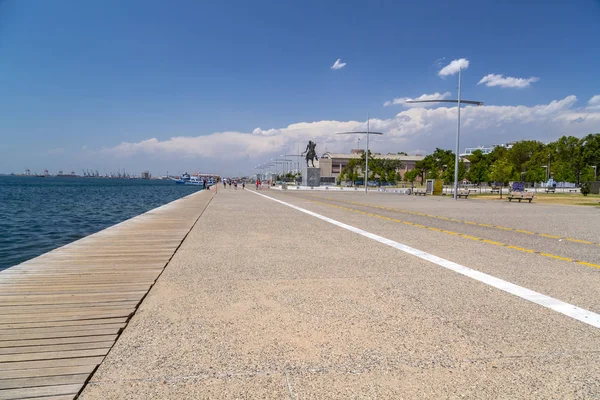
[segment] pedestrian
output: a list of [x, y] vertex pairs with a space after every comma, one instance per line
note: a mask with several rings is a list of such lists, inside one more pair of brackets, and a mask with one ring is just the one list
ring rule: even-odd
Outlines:
[[243, 180], [242, 183], [242, 188], [245, 189], [245, 180]]
[[237, 190], [238, 183], [237, 180], [234, 180], [234, 189]]
[[227, 180], [225, 177], [223, 180], [223, 184], [224, 188], [226, 188]]
[[231, 187], [232, 181], [230, 180], [232, 179], [228, 179], [228, 184], [229, 190]]

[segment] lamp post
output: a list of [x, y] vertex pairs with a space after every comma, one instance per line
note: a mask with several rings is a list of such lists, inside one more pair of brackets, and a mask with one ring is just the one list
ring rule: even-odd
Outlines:
[[457, 100], [407, 100], [406, 103], [436, 103], [440, 102], [445, 103], [457, 103], [457, 112], [458, 116], [457, 121], [457, 129], [456, 144], [455, 155], [454, 192], [454, 199], [457, 200], [458, 198], [457, 194], [458, 186], [459, 147], [460, 135], [460, 117], [461, 103], [470, 104], [478, 106], [482, 106], [484, 102], [465, 100], [461, 100], [461, 73], [462, 69], [459, 69], [458, 74], [458, 96]]
[[544, 165], [546, 166], [540, 166], [546, 170], [546, 183], [549, 179], [549, 170], [548, 165]]
[[275, 165], [277, 171], [277, 164], [282, 164], [282, 174], [285, 167], [283, 165], [285, 162], [292, 161], [288, 159], [273, 159], [271, 160]]
[[592, 166], [592, 169], [593, 167], [595, 172], [594, 175], [594, 181], [597, 181], [597, 166]]
[[336, 134], [366, 134], [366, 149], [365, 156], [366, 154], [365, 171], [365, 176], [364, 180], [365, 188], [365, 193], [369, 192], [368, 191], [368, 172], [369, 150], [369, 139], [370, 135], [384, 135], [380, 132], [374, 132], [370, 131], [370, 119], [368, 114], [367, 123], [367, 130], [365, 131], [340, 132], [336, 132]]
[[[297, 157], [298, 159], [298, 160], [297, 164], [298, 168], [297, 172], [299, 172], [300, 168], [300, 158], [303, 156], [300, 154], [285, 154], [284, 157]], [[296, 182], [296, 179], [293, 180]]]

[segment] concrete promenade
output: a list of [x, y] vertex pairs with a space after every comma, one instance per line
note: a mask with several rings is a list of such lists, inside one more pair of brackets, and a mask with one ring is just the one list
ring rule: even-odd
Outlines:
[[[14, 382], [22, 372], [35, 370], [39, 365], [0, 361], [0, 398], [73, 399], [83, 386], [79, 399], [387, 399], [600, 398], [600, 227], [596, 208], [484, 201], [368, 193], [291, 192], [267, 190], [256, 192], [218, 188], [218, 193], [201, 192], [138, 218], [145, 223], [127, 222], [29, 262], [39, 287], [49, 275], [59, 285], [57, 274], [84, 275], [71, 272], [90, 255], [98, 258], [87, 266], [112, 275], [109, 266], [132, 264], [119, 281], [138, 297], [121, 299], [121, 294], [110, 301], [125, 302], [128, 314], [119, 315], [118, 329], [100, 355], [76, 357], [91, 359], [82, 373], [72, 370], [63, 376], [77, 376], [77, 383], [48, 383], [31, 372], [21, 382], [36, 382], [36, 392], [16, 391]], [[1, 289], [0, 354], [16, 345], [15, 328], [24, 329], [47, 320], [40, 311], [30, 315], [24, 307], [45, 305], [41, 302], [26, 304], [3, 289], [23, 284], [25, 265], [0, 273]], [[59, 304], [47, 308], [67, 307], [74, 316], [84, 304], [81, 283], [91, 296], [114, 296], [99, 282], [83, 280], [68, 285], [77, 305]], [[133, 243], [143, 238], [152, 241], [147, 259]], [[125, 230], [130, 241], [114, 242], [120, 230]], [[41, 337], [63, 331], [56, 328], [36, 332]], [[118, 262], [101, 254], [102, 246], [116, 255]], [[153, 222], [161, 215], [166, 219], [153, 229]], [[150, 277], [142, 268], [152, 268]], [[114, 289], [116, 281], [106, 283]]]
[[[357, 233], [247, 191], [221, 189], [187, 237], [79, 398], [84, 399], [205, 399], [271, 398], [275, 399], [468, 398], [600, 398], [600, 334], [598, 314], [600, 310], [599, 225], [590, 222], [598, 217], [596, 209], [477, 201], [368, 194], [287, 193], [265, 190], [261, 193], [362, 230], [488, 274], [544, 295], [529, 301]], [[571, 316], [575, 305], [588, 312], [584, 323]], [[536, 304], [539, 299], [555, 299], [559, 311]]]

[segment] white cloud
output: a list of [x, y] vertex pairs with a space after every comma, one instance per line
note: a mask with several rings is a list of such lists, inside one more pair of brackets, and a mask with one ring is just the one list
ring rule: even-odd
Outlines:
[[[145, 169], [159, 164], [169, 170], [197, 168], [228, 174], [236, 174], [240, 171], [250, 172], [253, 166], [282, 154], [296, 154], [304, 149], [308, 140], [313, 140], [318, 144], [317, 151], [348, 151], [356, 145], [356, 137], [352, 135], [335, 135], [339, 131], [365, 130], [366, 121], [325, 121], [296, 123], [283, 128], [269, 129], [256, 128], [251, 132], [220, 132], [192, 137], [176, 136], [163, 140], [152, 138], [138, 142], [124, 142], [114, 147], [103, 150], [101, 155], [104, 161], [107, 157], [119, 157], [119, 164], [132, 169], [125, 163], [134, 161]], [[550, 141], [564, 134], [580, 136], [596, 131], [600, 120], [600, 109], [593, 107], [599, 100], [595, 95], [585, 107], [576, 108], [577, 97], [572, 95], [544, 104], [529, 106], [520, 105], [508, 106], [466, 106], [461, 114], [462, 124], [461, 141], [465, 147], [507, 142], [512, 140], [531, 139]], [[372, 151], [387, 152], [405, 151], [411, 153], [424, 149], [431, 151], [436, 147], [453, 148], [455, 135], [457, 111], [455, 107], [409, 108], [388, 119], [371, 119], [370, 129], [383, 132], [384, 136], [371, 138]]]
[[339, 57], [335, 62], [330, 68], [333, 70], [338, 70], [346, 66], [346, 64], [345, 62], [341, 62], [341, 60]]
[[539, 77], [521, 78], [509, 77], [505, 77], [501, 74], [488, 74], [481, 79], [477, 84], [486, 84], [486, 86], [491, 87], [498, 86], [506, 88], [524, 88], [530, 86], [530, 84], [539, 80]]
[[467, 69], [469, 65], [469, 61], [465, 58], [461, 58], [461, 59], [454, 60], [447, 65], [438, 72], [438, 76], [443, 77], [448, 76], [456, 74], [459, 70], [460, 69]]
[[[396, 98], [390, 101], [386, 101], [383, 106], [398, 105], [402, 105], [406, 107], [424, 106], [427, 104], [417, 104], [405, 103], [409, 100], [443, 100], [448, 98], [451, 94], [450, 92], [440, 93], [437, 92], [432, 94], [423, 94], [416, 98], [410, 98], [406, 97]], [[433, 102], [432, 105], [436, 105]]]
[[589, 101], [588, 102], [588, 108], [600, 109], [600, 95], [596, 95], [592, 97], [591, 97]]

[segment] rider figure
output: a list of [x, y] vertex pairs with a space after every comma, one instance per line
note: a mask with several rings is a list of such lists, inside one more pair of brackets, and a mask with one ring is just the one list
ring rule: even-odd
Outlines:
[[318, 160], [318, 156], [317, 158], [315, 147], [316, 149], [316, 143], [309, 141], [305, 151], [300, 154], [302, 154], [306, 153], [306, 163], [308, 168], [308, 161], [310, 160], [312, 164], [312, 167], [315, 167], [314, 163], [314, 159]]

